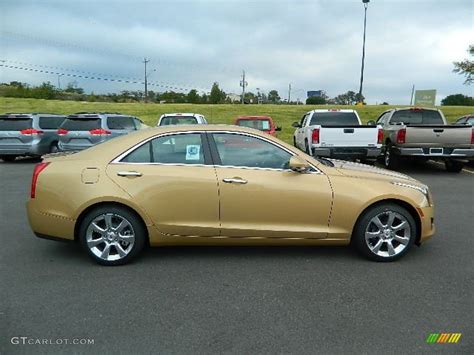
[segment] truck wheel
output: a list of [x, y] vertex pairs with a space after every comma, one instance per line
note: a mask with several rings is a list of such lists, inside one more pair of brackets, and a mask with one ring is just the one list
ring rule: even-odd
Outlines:
[[364, 256], [373, 261], [386, 262], [397, 260], [407, 253], [410, 248], [414, 243], [417, 233], [416, 224], [411, 214], [404, 208], [398, 205], [391, 203], [384, 203], [386, 204], [377, 205], [366, 211], [359, 219], [355, 227], [352, 242], [353, 246]]
[[445, 167], [448, 172], [458, 173], [462, 171], [463, 167], [463, 163], [457, 161], [447, 160], [445, 162]]
[[384, 155], [384, 163], [385, 167], [389, 169], [394, 170], [398, 168], [400, 164], [400, 159], [395, 153], [394, 155], [393, 149], [391, 144], [387, 144]]
[[308, 142], [309, 141], [305, 140], [305, 151], [308, 155], [313, 156], [311, 149], [308, 144]]

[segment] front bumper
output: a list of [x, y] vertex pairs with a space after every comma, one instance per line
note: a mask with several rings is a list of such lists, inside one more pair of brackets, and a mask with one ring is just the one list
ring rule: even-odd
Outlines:
[[342, 157], [365, 158], [377, 158], [381, 153], [382, 148], [373, 147], [375, 148], [361, 147], [312, 147], [313, 153], [314, 156], [329, 157], [327, 158], [335, 157], [333, 158]]
[[429, 206], [431, 207], [417, 208], [418, 213], [420, 217], [421, 225], [420, 238], [417, 244], [420, 244], [431, 238], [435, 233], [436, 229], [434, 223], [434, 206]]
[[395, 148], [395, 153], [402, 156], [424, 157], [433, 158], [441, 158], [468, 159], [470, 160], [474, 159], [474, 149], [466, 148], [442, 148], [442, 153], [435, 153], [429, 148], [399, 148]]

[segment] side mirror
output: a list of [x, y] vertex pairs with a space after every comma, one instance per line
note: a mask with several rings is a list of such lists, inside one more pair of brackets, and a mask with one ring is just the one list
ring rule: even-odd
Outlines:
[[301, 126], [299, 122], [293, 122], [292, 125], [292, 127], [297, 128], [301, 128]]
[[367, 123], [368, 126], [375, 126], [376, 124], [377, 123], [373, 120], [369, 120]]
[[289, 161], [289, 168], [293, 171], [300, 173], [304, 173], [310, 170], [310, 166], [306, 161], [301, 158], [296, 156], [292, 156]]
[[281, 131], [282, 129], [282, 127], [278, 126], [275, 128], [275, 131]]

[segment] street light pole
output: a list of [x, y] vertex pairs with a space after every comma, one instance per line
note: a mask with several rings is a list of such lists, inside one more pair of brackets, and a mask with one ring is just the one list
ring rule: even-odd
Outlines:
[[363, 102], [362, 96], [363, 88], [363, 78], [364, 72], [365, 52], [366, 32], [366, 24], [367, 12], [368, 4], [371, 0], [362, 0], [364, 7], [364, 20], [363, 41], [362, 55], [361, 74], [360, 79], [359, 98], [359, 102]]
[[148, 94], [148, 85], [147, 81], [148, 77], [147, 72], [147, 64], [150, 60], [145, 57], [143, 62], [144, 64], [144, 87], [145, 91], [144, 94], [145, 98], [145, 102], [147, 102]]

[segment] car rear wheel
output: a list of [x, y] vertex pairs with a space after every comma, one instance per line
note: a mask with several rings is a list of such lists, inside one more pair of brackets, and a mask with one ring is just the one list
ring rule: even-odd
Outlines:
[[461, 172], [463, 168], [463, 163], [457, 161], [447, 160], [445, 162], [445, 167], [448, 172], [452, 172], [457, 173]]
[[410, 213], [404, 208], [395, 204], [382, 204], [374, 207], [367, 211], [360, 219], [355, 229], [352, 242], [358, 251], [370, 260], [382, 262], [388, 262], [396, 260], [406, 254], [414, 242], [417, 234], [416, 225], [414, 220]]
[[12, 155], [7, 155], [5, 156], [0, 156], [0, 160], [1, 159], [6, 162], [13, 162], [16, 158], [16, 156]]
[[393, 170], [398, 168], [400, 164], [400, 157], [395, 154], [394, 153], [393, 149], [391, 144], [387, 144], [384, 155], [384, 164], [386, 168]]
[[79, 237], [82, 245], [93, 259], [100, 264], [109, 266], [126, 264], [139, 254], [146, 244], [146, 230], [141, 220], [135, 214], [124, 208], [116, 206], [104, 206], [91, 211], [83, 220], [80, 227]]
[[50, 153], [55, 153], [59, 152], [59, 150], [57, 142], [53, 142], [55, 143], [52, 143], [50, 149]]

